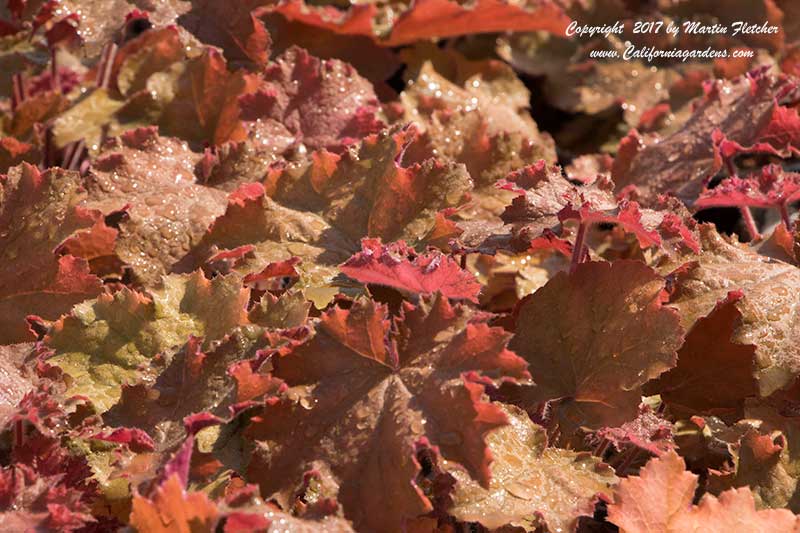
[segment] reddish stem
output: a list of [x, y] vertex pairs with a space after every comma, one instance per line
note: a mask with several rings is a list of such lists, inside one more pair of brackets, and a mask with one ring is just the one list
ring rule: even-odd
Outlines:
[[12, 102], [11, 100], [12, 111], [15, 111], [16, 109], [26, 98], [25, 84], [23, 74], [19, 73], [13, 75], [12, 80]]
[[636, 448], [632, 448], [631, 450], [627, 451], [623, 457], [622, 461], [616, 469], [616, 470], [619, 475], [623, 475], [640, 455], [642, 449]]
[[779, 207], [782, 220], [787, 230], [791, 230], [791, 222], [789, 213], [787, 203], [781, 203]]
[[81, 140], [75, 142], [69, 158], [65, 157], [64, 164], [64, 168], [71, 170], [76, 170], [79, 168], [81, 160], [85, 147], [85, 142], [82, 138]]
[[16, 447], [21, 447], [24, 443], [24, 428], [23, 421], [17, 420], [15, 423], [14, 431], [15, 441]]
[[101, 128], [101, 133], [99, 141], [98, 146], [103, 146], [107, 139], [108, 139], [108, 135], [110, 127], [110, 124], [106, 123]]
[[581, 223], [578, 230], [573, 251], [570, 267], [570, 272], [574, 272], [578, 265], [583, 262], [585, 254], [584, 251], [585, 244], [584, 246], [587, 230], [587, 224]]
[[740, 212], [752, 241], [756, 241], [761, 240], [762, 236], [758, 230], [752, 214], [752, 212], [749, 206], [744, 206], [739, 208]]
[[110, 84], [113, 66], [116, 56], [118, 48], [115, 43], [108, 43], [103, 49], [98, 67], [96, 85], [100, 88], [108, 88]]
[[602, 459], [602, 458], [611, 442], [607, 438], [603, 438], [599, 444], [594, 448], [593, 455], [594, 455]]
[[77, 143], [73, 142], [66, 145], [63, 151], [61, 165], [63, 168], [67, 168], [67, 164], [71, 159]]

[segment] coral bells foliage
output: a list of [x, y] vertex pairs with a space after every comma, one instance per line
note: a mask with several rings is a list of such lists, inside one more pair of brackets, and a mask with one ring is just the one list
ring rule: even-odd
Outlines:
[[[789, 0], [741, 2], [571, 2], [551, 0], [424, 0], [358, 3], [292, 0], [118, 2], [0, 0], [0, 531], [281, 532], [507, 531], [608, 533], [787, 532], [800, 530], [800, 222], [800, 140], [797, 6]], [[644, 20], [767, 21], [780, 29], [771, 35], [693, 36], [692, 42], [646, 41], [627, 30], [618, 38], [649, 46], [750, 48], [755, 59], [645, 63], [580, 58], [607, 44], [602, 37], [564, 34], [571, 21]]]
[[447, 298], [475, 300], [481, 286], [470, 273], [463, 269], [450, 257], [437, 252], [419, 255], [401, 240], [390, 246], [383, 246], [378, 239], [365, 239], [362, 243], [362, 251], [352, 257], [340, 267], [341, 271], [360, 282], [378, 284], [413, 293], [430, 294], [438, 292]]
[[[527, 363], [504, 347], [510, 335], [500, 327], [490, 327], [461, 306], [454, 307], [440, 294], [415, 306], [406, 302], [399, 317], [389, 319], [386, 306], [358, 299], [350, 310], [335, 308], [321, 317], [313, 338], [284, 354], [272, 356], [273, 373], [298, 393], [268, 403], [252, 420], [245, 433], [257, 443], [248, 472], [259, 479], [263, 494], [277, 494], [279, 499], [291, 499], [295, 488], [288, 480], [299, 479], [303, 472], [315, 468], [329, 470], [336, 480], [338, 496], [348, 518], [368, 529], [399, 529], [405, 521], [433, 510], [431, 497], [424, 494], [417, 479], [422, 473], [419, 455], [429, 448], [444, 460], [459, 463], [472, 479], [485, 486], [490, 483], [492, 455], [484, 439], [489, 432], [509, 422], [499, 405], [489, 402], [484, 389], [507, 380], [528, 378]], [[366, 511], [375, 508], [386, 509], [379, 517]]]

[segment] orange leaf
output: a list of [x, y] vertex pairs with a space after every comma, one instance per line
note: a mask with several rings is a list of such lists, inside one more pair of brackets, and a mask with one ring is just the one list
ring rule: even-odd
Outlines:
[[213, 531], [219, 515], [218, 507], [202, 492], [185, 492], [176, 473], [155, 490], [152, 500], [136, 494], [133, 500], [133, 507], [130, 519], [131, 525], [139, 531], [149, 533], [198, 533], [208, 531]]

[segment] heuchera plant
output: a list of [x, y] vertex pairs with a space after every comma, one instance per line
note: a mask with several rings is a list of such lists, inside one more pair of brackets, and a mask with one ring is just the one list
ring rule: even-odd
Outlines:
[[[800, 531], [800, 226], [797, 214], [800, 191], [799, 13], [793, 0], [645, 2], [573, 2], [562, 0], [412, 0], [391, 3], [287, 0], [44, 1], [0, 0], [0, 531], [138, 532], [578, 532], [588, 533], [787, 532]], [[754, 59], [646, 63], [590, 57], [589, 51], [614, 47], [615, 37], [564, 34], [571, 21], [621, 20], [628, 40], [638, 45], [751, 49]], [[769, 21], [780, 32], [651, 42], [631, 28], [643, 18], [654, 21]]]

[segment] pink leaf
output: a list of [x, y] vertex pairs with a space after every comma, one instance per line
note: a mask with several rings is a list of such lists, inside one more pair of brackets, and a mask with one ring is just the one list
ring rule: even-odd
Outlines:
[[714, 189], [704, 191], [694, 205], [698, 208], [723, 207], [732, 206], [741, 207], [780, 208], [800, 198], [800, 174], [785, 172], [779, 165], [770, 165], [763, 168], [760, 174], [754, 174], [746, 178], [731, 177], [724, 180]]
[[387, 245], [382, 245], [379, 239], [363, 239], [362, 244], [362, 251], [352, 257], [340, 267], [345, 274], [363, 283], [372, 283], [391, 287], [415, 293], [426, 294], [440, 292], [446, 297], [476, 301], [481, 286], [468, 271], [461, 269], [453, 259], [441, 253], [428, 253], [419, 255], [402, 241]]
[[559, 212], [558, 217], [561, 222], [575, 218], [582, 224], [607, 223], [619, 224], [626, 231], [635, 235], [642, 248], [653, 246], [661, 244], [661, 240], [657, 232], [646, 229], [642, 223], [638, 203], [623, 200], [617, 212], [595, 209], [589, 202], [585, 202], [576, 210], [572, 204], [568, 204]]

